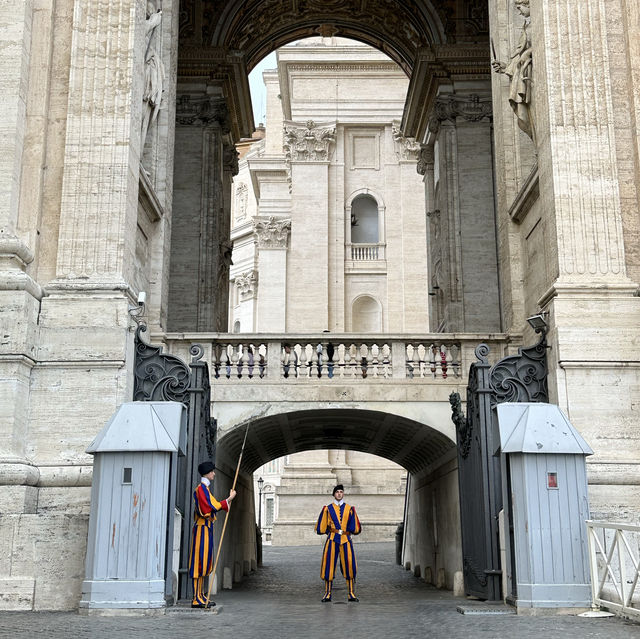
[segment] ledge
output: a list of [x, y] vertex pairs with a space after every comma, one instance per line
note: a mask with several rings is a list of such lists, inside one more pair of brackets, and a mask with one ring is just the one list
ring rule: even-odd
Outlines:
[[539, 186], [538, 165], [536, 163], [516, 196], [508, 211], [509, 217], [516, 223], [520, 224], [525, 218], [527, 214], [539, 197]]

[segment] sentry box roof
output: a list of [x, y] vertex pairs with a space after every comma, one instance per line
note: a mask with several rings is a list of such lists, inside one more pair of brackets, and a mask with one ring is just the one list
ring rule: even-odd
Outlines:
[[592, 455], [593, 451], [565, 416], [557, 405], [542, 403], [502, 403], [497, 405], [498, 421], [502, 453], [510, 453], [575, 454]]
[[100, 452], [128, 452], [163, 451], [184, 453], [186, 448], [186, 407], [180, 402], [129, 402], [121, 405], [102, 430], [87, 449], [87, 453], [94, 454]]

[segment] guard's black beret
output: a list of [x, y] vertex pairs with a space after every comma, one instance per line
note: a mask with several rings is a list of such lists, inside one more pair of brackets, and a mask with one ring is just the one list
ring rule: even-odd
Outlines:
[[332, 495], [335, 495], [336, 491], [340, 490], [344, 491], [344, 487], [342, 484], [338, 484], [333, 488]]
[[212, 471], [215, 470], [215, 465], [210, 461], [206, 461], [201, 463], [200, 463], [198, 467], [198, 471], [201, 476], [205, 476], [206, 475]]

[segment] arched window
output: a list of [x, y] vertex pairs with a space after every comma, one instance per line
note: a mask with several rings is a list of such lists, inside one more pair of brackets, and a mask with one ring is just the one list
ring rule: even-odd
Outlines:
[[238, 320], [237, 319], [234, 323], [233, 329], [233, 333], [240, 333], [241, 325], [240, 321]]
[[356, 197], [351, 204], [351, 244], [375, 244], [379, 242], [379, 217], [378, 204], [375, 198], [370, 195], [363, 194]]
[[380, 303], [374, 298], [367, 295], [363, 295], [354, 300], [352, 307], [352, 331], [359, 333], [382, 333], [382, 313]]

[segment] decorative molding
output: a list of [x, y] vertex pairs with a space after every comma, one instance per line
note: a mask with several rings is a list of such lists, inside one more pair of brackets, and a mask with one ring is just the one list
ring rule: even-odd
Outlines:
[[421, 175], [425, 175], [427, 171], [433, 169], [434, 159], [434, 151], [432, 145], [421, 145], [420, 150], [418, 155], [417, 168], [417, 172]]
[[230, 129], [229, 113], [225, 99], [218, 97], [202, 96], [180, 95], [177, 100], [176, 107], [176, 120], [178, 124], [188, 126], [192, 125], [197, 126], [219, 125], [223, 133], [229, 133]]
[[225, 171], [230, 171], [233, 176], [237, 175], [239, 171], [239, 154], [234, 144], [225, 144], [223, 150], [223, 164]]
[[405, 160], [418, 161], [422, 146], [422, 145], [413, 138], [405, 137], [402, 133], [399, 127], [399, 124], [392, 124], [392, 133], [394, 141], [396, 157], [397, 156], [399, 160]]
[[482, 97], [477, 94], [461, 95], [458, 94], [454, 95], [448, 95], [438, 96], [435, 101], [433, 111], [428, 124], [428, 130], [437, 134], [441, 122], [447, 120], [455, 123], [459, 118], [468, 122], [479, 122], [485, 119], [491, 120], [492, 116], [492, 105], [490, 97]]
[[490, 70], [489, 47], [483, 43], [475, 44], [457, 44], [440, 45], [421, 49], [416, 53], [407, 95], [401, 126], [404, 135], [423, 141], [431, 117], [440, 85], [451, 85], [457, 76], [462, 76], [467, 80], [475, 79], [482, 80], [490, 80]]
[[522, 222], [533, 205], [539, 197], [539, 184], [538, 165], [536, 163], [520, 189], [509, 209], [508, 213], [511, 219], [518, 224]]
[[247, 211], [248, 199], [248, 185], [244, 182], [240, 182], [236, 188], [235, 195], [235, 222], [237, 223], [245, 219]]
[[271, 249], [273, 248], [286, 249], [288, 244], [288, 239], [291, 227], [291, 219], [277, 218], [273, 216], [267, 217], [255, 217], [253, 220], [253, 226], [257, 241], [258, 249]]
[[242, 299], [249, 299], [255, 296], [257, 291], [258, 277], [258, 272], [255, 270], [250, 270], [237, 275], [235, 278], [235, 285]]
[[284, 128], [284, 138], [283, 143], [285, 155], [285, 160], [288, 164], [293, 161], [322, 161], [326, 162], [330, 160], [336, 139], [335, 135], [336, 131], [335, 126], [318, 125], [312, 120], [308, 120], [304, 125], [286, 121]]

